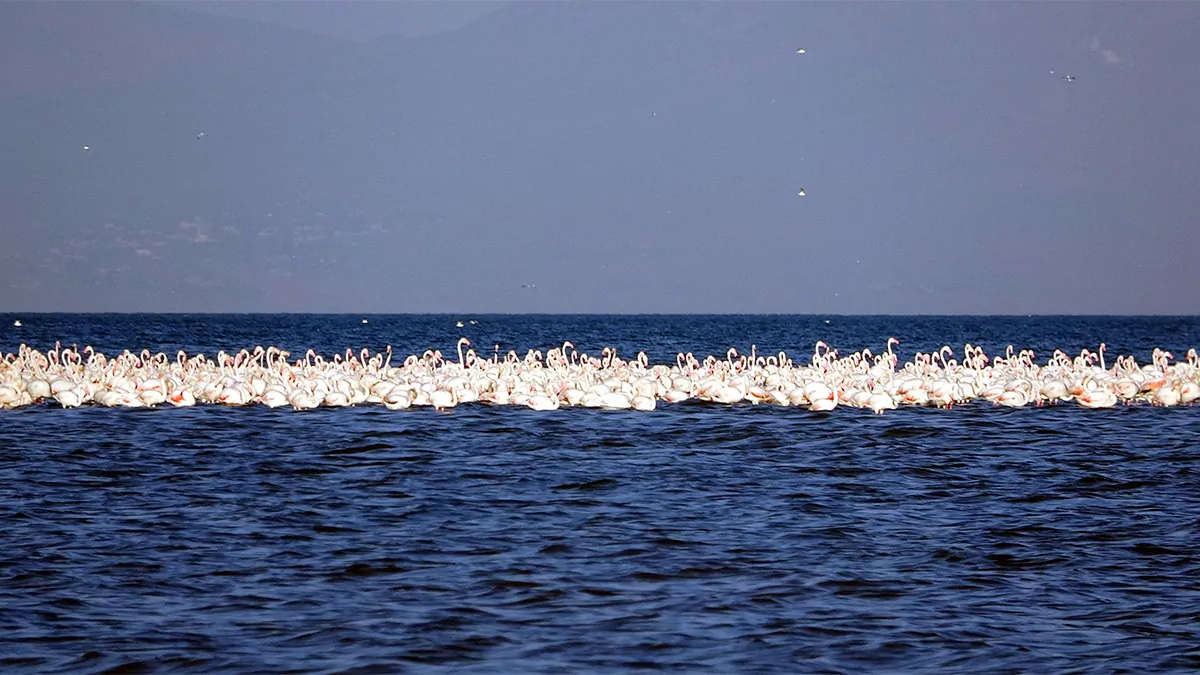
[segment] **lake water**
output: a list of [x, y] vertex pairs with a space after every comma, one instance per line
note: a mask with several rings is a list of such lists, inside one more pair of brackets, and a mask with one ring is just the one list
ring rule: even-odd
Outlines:
[[[1012, 409], [976, 403], [949, 409], [903, 408], [880, 415], [843, 406], [828, 414], [769, 405], [660, 404], [653, 413], [567, 408], [549, 412], [471, 404], [444, 411], [367, 407], [307, 410], [216, 407], [133, 409], [33, 407], [0, 411], [0, 661], [5, 672], [620, 672], [637, 669], [720, 673], [910, 671], [1193, 671], [1200, 667], [1200, 406], [1086, 409], [1073, 405]], [[437, 348], [451, 354], [458, 336], [467, 335], [480, 352], [551, 348], [567, 339], [589, 354], [614, 345], [624, 357], [645, 350], [653, 362], [673, 362], [677, 352], [723, 355], [729, 347], [806, 359], [819, 339], [846, 353], [899, 337], [901, 358], [967, 342], [1001, 354], [1007, 345], [1035, 350], [1042, 364], [1055, 347], [1073, 354], [1099, 346], [1146, 361], [1155, 346], [1181, 354], [1200, 345], [1200, 317], [1096, 317], [0, 315], [0, 352], [76, 343], [113, 355], [123, 349], [214, 353], [275, 344], [298, 354], [391, 346], [401, 355]]]

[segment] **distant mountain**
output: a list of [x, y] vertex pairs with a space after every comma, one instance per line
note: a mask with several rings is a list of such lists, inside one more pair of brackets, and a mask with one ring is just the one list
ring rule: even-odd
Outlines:
[[261, 66], [282, 67], [291, 59], [326, 56], [353, 43], [262, 23], [179, 11], [163, 4], [124, 2], [65, 2], [43, 1], [0, 3], [4, 41], [0, 45], [0, 86], [9, 95], [70, 89], [95, 90], [110, 87], [143, 85], [154, 78], [176, 76], [187, 70], [198, 76], [222, 76], [244, 69], [249, 62], [259, 62]]

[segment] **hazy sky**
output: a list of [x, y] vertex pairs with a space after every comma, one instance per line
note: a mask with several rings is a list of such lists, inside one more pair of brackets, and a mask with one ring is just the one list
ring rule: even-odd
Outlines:
[[198, 12], [282, 25], [301, 30], [361, 41], [369, 40], [388, 35], [417, 36], [430, 35], [460, 28], [510, 4], [502, 0], [479, 0], [455, 2], [443, 0], [379, 0], [372, 2], [289, 0], [285, 2], [245, 0], [165, 0], [163, 4]]
[[1019, 313], [1200, 313], [1200, 14], [1200, 3], [478, 2], [3, 3], [0, 16], [0, 311], [85, 311]]

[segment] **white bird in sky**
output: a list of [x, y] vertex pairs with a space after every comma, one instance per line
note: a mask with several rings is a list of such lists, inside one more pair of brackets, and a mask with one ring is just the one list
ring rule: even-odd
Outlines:
[[800, 188], [798, 192], [798, 196], [802, 197], [806, 196], [806, 192], [804, 188]]
[[797, 54], [801, 54], [802, 55], [806, 53], [806, 50], [803, 48], [798, 48], [796, 51]]

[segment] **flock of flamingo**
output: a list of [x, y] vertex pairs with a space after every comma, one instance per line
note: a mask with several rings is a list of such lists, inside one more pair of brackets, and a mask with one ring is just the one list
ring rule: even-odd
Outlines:
[[1013, 407], [1073, 402], [1088, 409], [1138, 403], [1166, 406], [1194, 403], [1200, 396], [1200, 361], [1194, 348], [1180, 362], [1171, 353], [1155, 348], [1150, 363], [1139, 365], [1132, 356], [1118, 357], [1110, 367], [1105, 361], [1105, 344], [1072, 357], [1058, 349], [1043, 366], [1035, 363], [1033, 351], [1008, 349], [1005, 355], [988, 358], [980, 348], [966, 344], [960, 361], [948, 345], [900, 366], [890, 337], [885, 351], [877, 355], [868, 349], [842, 356], [819, 341], [807, 363], [796, 363], [783, 352], [766, 356], [729, 350], [724, 358], [678, 354], [674, 364], [650, 365], [644, 352], [627, 361], [608, 347], [595, 356], [577, 352], [570, 341], [544, 352], [537, 351], [480, 357], [464, 337], [457, 343], [457, 360], [445, 358], [439, 350], [411, 355], [394, 366], [391, 347], [380, 353], [346, 351], [327, 359], [310, 350], [299, 360], [273, 346], [214, 357], [124, 352], [112, 359], [90, 348], [55, 348], [43, 353], [24, 345], [0, 359], [0, 409], [53, 401], [65, 409], [85, 405], [136, 407], [207, 404], [233, 406], [260, 405], [301, 409], [377, 404], [393, 410], [426, 405], [441, 410], [472, 402], [550, 410], [572, 406], [652, 411], [660, 400], [672, 403], [692, 400], [723, 404], [744, 402], [806, 407], [819, 412], [846, 405], [881, 412], [901, 406], [949, 407], [978, 400]]

